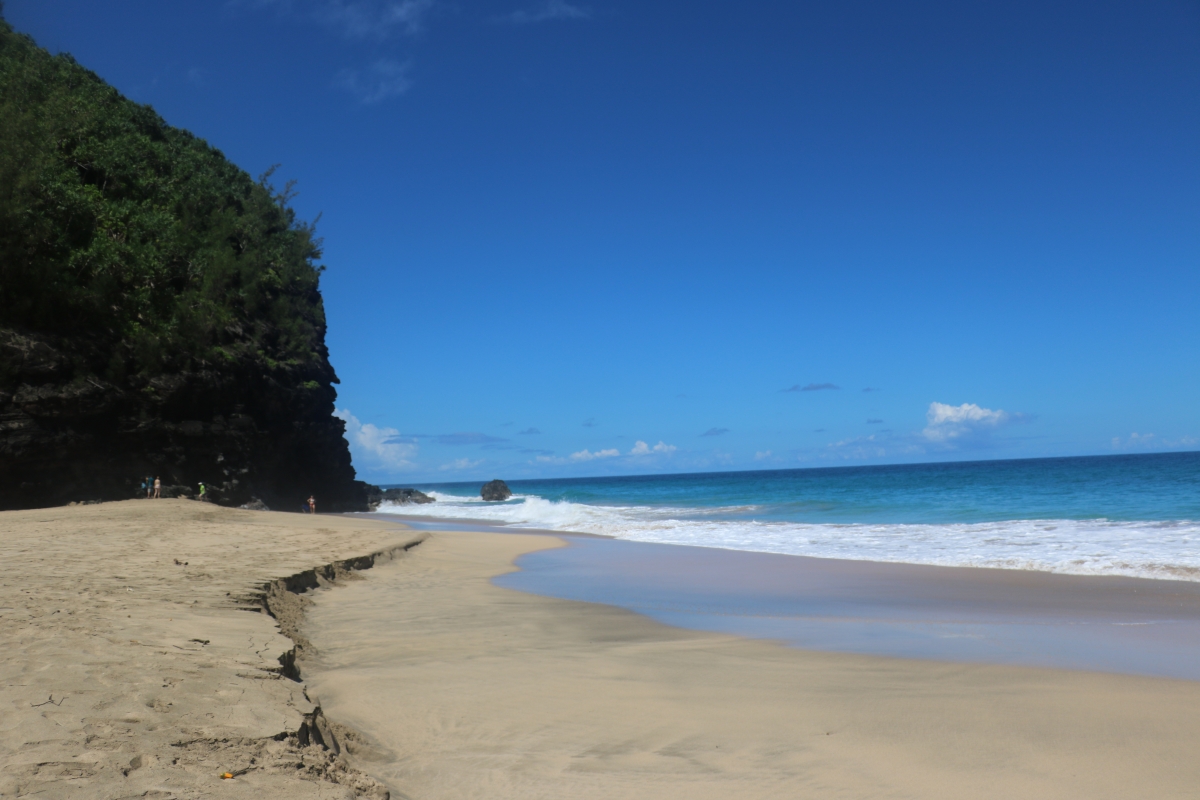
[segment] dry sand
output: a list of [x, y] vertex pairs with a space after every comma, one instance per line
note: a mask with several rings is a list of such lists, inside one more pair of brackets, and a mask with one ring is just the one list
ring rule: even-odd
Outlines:
[[1200, 682], [1042, 669], [956, 664], [801, 651], [766, 642], [671, 628], [617, 608], [534, 596], [492, 586], [488, 579], [509, 569], [515, 555], [558, 544], [554, 538], [450, 531], [435, 534], [405, 559], [364, 573], [365, 579], [317, 596], [303, 627], [318, 649], [304, 669], [307, 682], [331, 718], [350, 724], [364, 736], [364, 767], [403, 796], [428, 800], [471, 798], [1075, 798], [1192, 798], [1200, 796]]
[[[265, 595], [272, 593], [283, 623], [292, 624], [305, 601], [270, 582], [342, 559], [379, 552], [402, 553], [415, 534], [396, 525], [338, 517], [231, 510], [183, 500], [133, 501], [0, 514], [0, 710], [0, 797], [83, 798], [325, 798], [382, 797], [383, 786], [348, 766], [345, 759], [311, 742], [303, 747], [296, 736], [313, 710], [303, 685], [280, 675], [280, 657], [294, 646], [262, 608]], [[311, 572], [291, 581], [298, 588], [316, 581]]]

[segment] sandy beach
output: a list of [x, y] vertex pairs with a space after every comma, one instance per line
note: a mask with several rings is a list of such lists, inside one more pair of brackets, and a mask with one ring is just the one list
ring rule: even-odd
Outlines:
[[[772, 798], [776, 797], [1061, 798], [1194, 797], [1200, 774], [1194, 750], [1200, 739], [1200, 683], [1090, 672], [913, 660], [805, 651], [767, 642], [669, 627], [612, 606], [553, 599], [500, 588], [489, 582], [521, 553], [562, 544], [552, 537], [455, 531], [435, 533], [405, 560], [370, 571], [363, 580], [321, 595], [310, 611], [304, 629], [318, 648], [304, 675], [329, 715], [361, 732], [377, 751], [367, 770], [412, 798]], [[1029, 576], [1014, 570], [1017, 584]]]
[[386, 558], [400, 556], [415, 535], [395, 525], [336, 517], [233, 510], [185, 500], [135, 501], [0, 513], [0, 550], [5, 568], [0, 583], [0, 669], [4, 712], [0, 719], [0, 797], [95, 798], [295, 797], [308, 798], [384, 797], [387, 790], [311, 739], [305, 747], [296, 735], [314, 714], [303, 684], [282, 676], [280, 658], [295, 646], [263, 608], [268, 594], [287, 594], [278, 621], [290, 626], [304, 601], [273, 580], [292, 578], [293, 588], [326, 581], [307, 570], [379, 552]]
[[[612, 606], [548, 598], [495, 586], [521, 554], [563, 546], [556, 536], [449, 531], [421, 533], [370, 519], [242, 511], [167, 499], [0, 513], [0, 540], [7, 569], [0, 583], [0, 634], [5, 713], [0, 728], [0, 796], [63, 797], [525, 798], [1010, 797], [1068, 798], [1192, 797], [1200, 776], [1193, 749], [1200, 738], [1200, 683], [1135, 676], [810, 652], [769, 642], [675, 628]], [[299, 646], [299, 682], [287, 658]]]

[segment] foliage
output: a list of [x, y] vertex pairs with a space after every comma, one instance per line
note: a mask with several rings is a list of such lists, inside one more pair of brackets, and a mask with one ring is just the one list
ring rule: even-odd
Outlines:
[[0, 19], [0, 326], [89, 343], [82, 371], [116, 381], [156, 374], [241, 364], [332, 380], [324, 345], [324, 310], [318, 289], [320, 248], [311, 225], [298, 221], [288, 203], [290, 186], [281, 193], [271, 187], [268, 173], [256, 181], [199, 138], [166, 124], [150, 107], [131, 102], [67, 55], [52, 56]]

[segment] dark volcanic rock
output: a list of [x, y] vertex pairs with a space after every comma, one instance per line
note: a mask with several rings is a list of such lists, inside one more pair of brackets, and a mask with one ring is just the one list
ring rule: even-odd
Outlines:
[[400, 505], [415, 504], [425, 504], [435, 502], [435, 498], [429, 496], [418, 490], [410, 488], [391, 488], [383, 491], [378, 486], [367, 486], [367, 500], [370, 510], [375, 510], [384, 502]]
[[276, 508], [295, 508], [312, 493], [324, 511], [367, 511], [366, 484], [355, 479], [341, 419], [333, 417], [333, 370], [324, 359], [325, 376], [315, 388], [296, 377], [256, 370], [253, 362], [225, 368], [157, 375], [147, 381], [107, 382], [93, 377], [87, 367], [87, 342], [0, 329], [0, 509], [43, 507], [85, 499], [123, 499], [146, 496], [139, 486], [145, 476], [161, 476], [164, 497], [194, 495], [200, 482], [207, 483], [212, 502], [238, 506], [255, 497]]
[[503, 501], [509, 499], [512, 495], [511, 491], [504, 481], [498, 479], [494, 479], [483, 486], [480, 493], [483, 500], [488, 501]]

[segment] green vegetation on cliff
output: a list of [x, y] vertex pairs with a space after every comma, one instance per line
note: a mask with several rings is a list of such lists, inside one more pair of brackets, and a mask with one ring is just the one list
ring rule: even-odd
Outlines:
[[52, 56], [0, 19], [0, 508], [52, 505], [66, 501], [131, 497], [145, 475], [160, 475], [176, 494], [192, 493], [203, 480], [210, 499], [239, 505], [256, 496], [276, 508], [295, 508], [313, 492], [325, 510], [366, 510], [366, 485], [356, 481], [341, 420], [333, 417], [336, 379], [324, 344], [325, 318], [319, 287], [319, 242], [288, 206], [288, 189], [277, 193], [266, 175], [257, 182], [203, 140], [166, 124], [151, 108], [131, 102], [67, 55]]
[[151, 108], [131, 102], [67, 55], [52, 56], [0, 19], [0, 326], [62, 336], [85, 336], [94, 344], [85, 368], [104, 380], [121, 381], [128, 376], [192, 369], [252, 358], [262, 367], [306, 370], [324, 363], [324, 314], [318, 287], [319, 242], [263, 177], [257, 182], [198, 137], [166, 124]]

